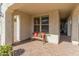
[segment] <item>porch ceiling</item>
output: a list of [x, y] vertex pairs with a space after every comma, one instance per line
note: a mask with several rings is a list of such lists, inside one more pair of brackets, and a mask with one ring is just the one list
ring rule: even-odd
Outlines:
[[70, 4], [66, 3], [65, 4], [63, 3], [64, 4], [60, 3], [62, 4], [56, 3], [49, 3], [51, 4], [47, 3], [16, 3], [10, 7], [14, 10], [16, 10], [21, 11], [29, 14], [32, 15], [36, 14], [43, 13], [55, 10], [59, 10], [60, 14], [61, 19], [62, 18], [64, 18], [68, 17], [73, 10], [77, 4], [75, 4], [71, 3], [73, 4], [69, 3]]

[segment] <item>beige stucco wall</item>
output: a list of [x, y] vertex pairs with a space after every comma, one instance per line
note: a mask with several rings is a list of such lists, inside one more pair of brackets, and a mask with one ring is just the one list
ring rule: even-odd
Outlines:
[[22, 40], [26, 39], [30, 37], [32, 32], [30, 31], [32, 31], [31, 26], [32, 26], [31, 23], [31, 16], [30, 16], [26, 14], [21, 14], [21, 40]]
[[73, 11], [71, 15], [72, 19], [72, 34], [71, 39], [73, 44], [79, 44], [79, 4]]
[[78, 24], [78, 17], [76, 15], [74, 18], [73, 16], [72, 23], [72, 40], [75, 41], [79, 41], [78, 38], [79, 40], [78, 36], [79, 34], [78, 31], [79, 33], [78, 27], [79, 29]]
[[54, 12], [50, 12], [49, 15], [49, 32], [50, 34], [59, 35], [60, 34], [59, 30], [60, 31], [59, 29], [60, 25], [59, 20], [60, 22], [59, 13], [58, 11], [52, 11]]
[[24, 40], [30, 37], [32, 32], [30, 31], [32, 31], [31, 28], [31, 23], [32, 25], [31, 20], [31, 16], [30, 16], [25, 13], [18, 11], [13, 14], [18, 15], [20, 15], [20, 41], [23, 40]]

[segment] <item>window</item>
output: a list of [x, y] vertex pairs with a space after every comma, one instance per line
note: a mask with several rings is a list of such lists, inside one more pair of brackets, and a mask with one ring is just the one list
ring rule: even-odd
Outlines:
[[34, 25], [34, 32], [40, 32], [40, 26], [38, 25]]
[[49, 23], [48, 18], [49, 20], [48, 16], [46, 16], [48, 17], [44, 16], [42, 17], [41, 18], [41, 23], [44, 24], [48, 24]]
[[35, 17], [34, 20], [34, 32], [40, 32], [40, 18], [39, 17]]
[[41, 31], [41, 32], [45, 32], [48, 33], [49, 31], [49, 26], [47, 25], [42, 25], [41, 28], [42, 26]]
[[42, 16], [40, 17], [35, 17], [34, 20], [34, 32], [44, 32], [48, 33], [49, 31], [49, 17], [47, 16]]
[[34, 23], [35, 25], [40, 24], [40, 18], [39, 17], [35, 17], [34, 19]]

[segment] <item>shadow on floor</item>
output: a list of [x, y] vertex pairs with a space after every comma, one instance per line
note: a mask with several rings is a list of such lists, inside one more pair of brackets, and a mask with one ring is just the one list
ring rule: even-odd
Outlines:
[[25, 51], [24, 49], [17, 49], [19, 50], [14, 50], [13, 55], [14, 56], [18, 56], [22, 55]]
[[[60, 37], [59, 44], [63, 42], [71, 42], [71, 37], [65, 35], [61, 35]], [[12, 43], [14, 44], [11, 45], [15, 46], [27, 43], [34, 41], [36, 41], [30, 38], [19, 42]]]
[[63, 42], [71, 42], [71, 37], [65, 35], [61, 35], [60, 37], [59, 44]]
[[33, 40], [30, 38], [19, 42], [12, 43], [14, 44], [11, 45], [15, 46], [27, 43], [34, 41], [36, 40]]

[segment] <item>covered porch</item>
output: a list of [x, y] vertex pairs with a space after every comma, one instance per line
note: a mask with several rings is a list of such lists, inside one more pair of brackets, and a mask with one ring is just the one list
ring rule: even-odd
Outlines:
[[[25, 40], [32, 37], [34, 32], [44, 32], [49, 35], [46, 37], [50, 38], [48, 39], [49, 41], [48, 43], [56, 44], [60, 44], [59, 43], [61, 36], [61, 31], [60, 27], [61, 23], [60, 21], [61, 19], [63, 20], [67, 20], [67, 23], [64, 24], [67, 25], [65, 33], [66, 32], [67, 32], [66, 35], [67, 36], [69, 36], [71, 40], [70, 42], [75, 41], [74, 37], [76, 38], [73, 33], [76, 31], [74, 31], [75, 29], [74, 30], [75, 26], [77, 30], [78, 30], [76, 26], [79, 24], [75, 25], [76, 21], [75, 24], [73, 19], [72, 21], [71, 13], [74, 9], [77, 4], [24, 4], [20, 3], [22, 4], [14, 3], [16, 4], [13, 4], [10, 6], [5, 10], [2, 22], [3, 23], [2, 26], [4, 30], [2, 30], [1, 38], [1, 42], [2, 46], [4, 44], [14, 44], [16, 42], [21, 42], [19, 41]], [[78, 35], [77, 31], [76, 32]], [[78, 40], [77, 41], [78, 43]]]

